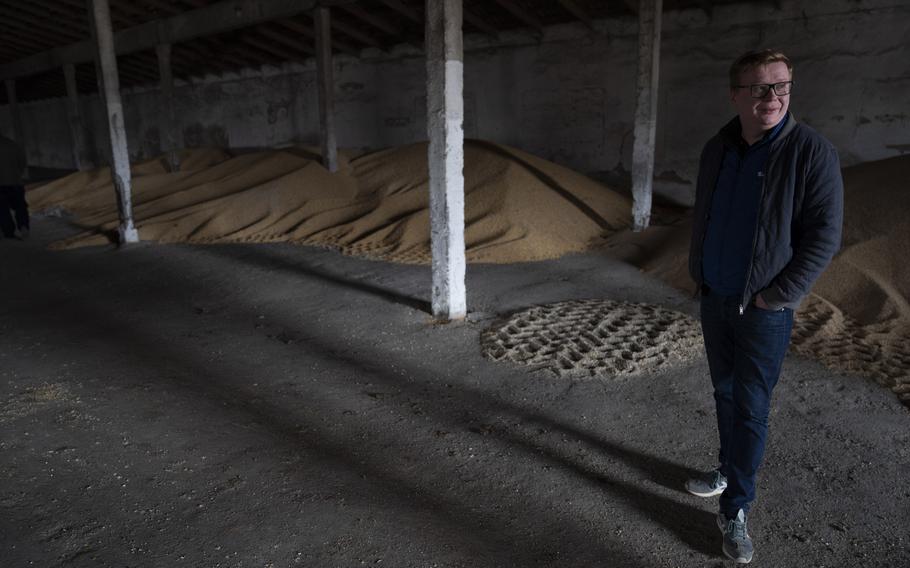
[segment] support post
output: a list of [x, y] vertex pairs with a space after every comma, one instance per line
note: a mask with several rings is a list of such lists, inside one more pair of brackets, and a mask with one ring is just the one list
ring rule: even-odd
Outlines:
[[317, 6], [315, 10], [314, 24], [315, 32], [318, 96], [321, 146], [323, 165], [331, 172], [336, 172], [338, 168], [337, 153], [337, 144], [334, 115], [334, 86], [331, 38], [331, 19], [330, 8], [323, 6]]
[[159, 127], [170, 172], [178, 172], [180, 167], [179, 146], [177, 141], [176, 118], [173, 96], [173, 78], [171, 60], [171, 44], [161, 43], [156, 46], [156, 52], [158, 61], [161, 93], [161, 114]]
[[13, 137], [20, 147], [25, 151], [25, 139], [21, 113], [18, 104], [18, 100], [15, 83], [15, 79], [6, 79], [5, 82], [9, 107], [13, 129]]
[[432, 267], [432, 307], [434, 318], [445, 321], [463, 319], [466, 313], [464, 217], [463, 76], [462, 0], [435, 0], [426, 4], [426, 42], [428, 91], [427, 98], [429, 148], [428, 152]]
[[73, 155], [76, 168], [80, 171], [85, 171], [93, 169], [95, 165], [88, 147], [88, 136], [82, 115], [76, 79], [75, 65], [70, 63], [63, 66], [67, 95], [67, 110], [73, 147]]
[[139, 237], [133, 221], [131, 195], [131, 175], [123, 111], [119, 88], [119, 80], [108, 0], [89, 0], [91, 16], [94, 26], [99, 66], [101, 70], [102, 95], [106, 108], [111, 144], [111, 173], [117, 199], [120, 222], [118, 231], [121, 244], [139, 242]]
[[662, 0], [639, 0], [639, 37], [637, 95], [634, 130], [632, 177], [633, 209], [633, 231], [642, 231], [649, 226], [652, 202], [654, 162], [655, 156], [660, 44], [662, 9]]

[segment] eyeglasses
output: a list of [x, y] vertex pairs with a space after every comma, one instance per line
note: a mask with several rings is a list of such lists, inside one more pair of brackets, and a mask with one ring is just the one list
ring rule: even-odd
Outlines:
[[761, 99], [766, 97], [769, 91], [773, 90], [774, 94], [778, 96], [782, 96], [790, 94], [792, 85], [792, 81], [785, 81], [772, 84], [762, 84], [740, 85], [733, 86], [738, 89], [745, 88], [750, 89], [750, 94], [752, 98]]

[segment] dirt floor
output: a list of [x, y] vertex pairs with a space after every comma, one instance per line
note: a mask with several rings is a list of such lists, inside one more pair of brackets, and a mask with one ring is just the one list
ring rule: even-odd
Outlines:
[[[60, 219], [36, 219], [31, 240], [0, 242], [0, 566], [323, 567], [375, 566], [402, 567], [700, 567], [725, 565], [714, 517], [716, 499], [697, 499], [680, 490], [690, 470], [714, 466], [715, 429], [706, 364], [702, 356], [637, 375], [568, 375], [482, 356], [483, 331], [534, 305], [576, 300], [639, 302], [695, 316], [695, 301], [628, 266], [592, 253], [532, 264], [473, 265], [468, 268], [469, 319], [459, 324], [433, 325], [428, 314], [429, 268], [360, 260], [324, 250], [286, 245], [142, 245], [48, 251], [48, 242], [76, 233]], [[812, 361], [791, 355], [777, 390], [769, 446], [749, 527], [756, 544], [755, 567], [910, 567], [910, 411], [890, 392], [867, 379], [835, 374]]]

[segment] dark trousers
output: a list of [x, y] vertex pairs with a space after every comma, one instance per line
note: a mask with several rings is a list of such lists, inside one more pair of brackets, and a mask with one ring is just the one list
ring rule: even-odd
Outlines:
[[739, 313], [740, 298], [716, 295], [709, 292], [701, 297], [701, 316], [705, 347], [714, 391], [720, 442], [719, 461], [721, 470], [729, 484], [720, 499], [720, 511], [728, 517], [734, 517], [740, 508], [747, 513], [754, 498], [757, 473], [763, 458], [768, 428], [768, 421], [773, 389], [777, 383], [790, 340], [793, 323], [793, 311], [786, 308], [779, 311], [764, 310], [752, 305], [746, 306], [743, 315]]
[[[5, 238], [13, 238], [17, 227], [21, 230], [30, 228], [28, 208], [25, 198], [25, 188], [21, 186], [0, 186], [0, 230]], [[10, 212], [12, 210], [15, 216], [15, 225]]]

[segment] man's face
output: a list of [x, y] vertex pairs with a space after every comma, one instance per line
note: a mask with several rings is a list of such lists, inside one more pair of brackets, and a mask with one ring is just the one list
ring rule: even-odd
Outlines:
[[[752, 98], [749, 88], [731, 89], [731, 100], [738, 113], [744, 132], [752, 132], [768, 130], [774, 127], [786, 114], [789, 104], [789, 95], [777, 96], [771, 88], [766, 96], [760, 99]], [[791, 74], [784, 62], [776, 62], [746, 70], [740, 74], [739, 85], [766, 84], [772, 84], [791, 80]]]

